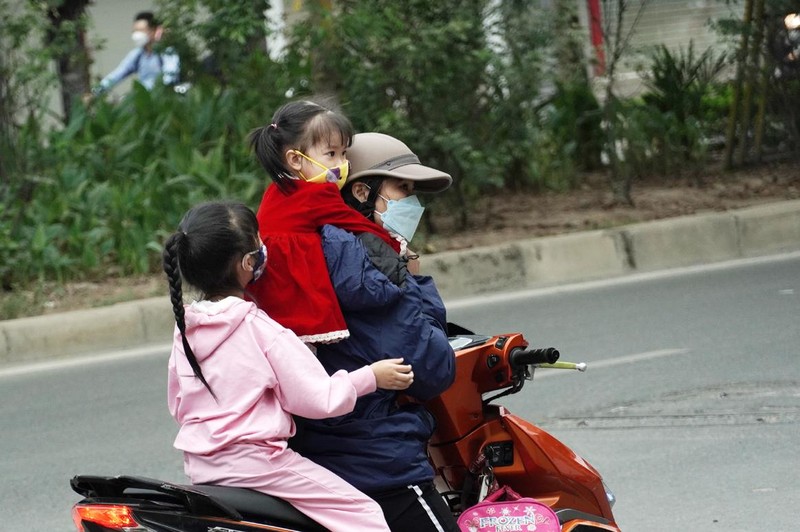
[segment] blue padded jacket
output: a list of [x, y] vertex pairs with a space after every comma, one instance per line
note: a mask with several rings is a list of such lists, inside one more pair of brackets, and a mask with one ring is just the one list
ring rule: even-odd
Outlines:
[[[317, 346], [317, 356], [330, 375], [340, 369], [351, 371], [379, 360], [402, 357], [414, 370], [414, 383], [404, 394], [420, 401], [428, 400], [440, 394], [452, 384], [455, 374], [455, 355], [447, 340], [445, 309], [431, 277], [410, 275], [406, 269], [406, 262], [384, 242], [369, 235], [356, 235], [332, 226], [324, 226], [321, 231], [324, 253], [331, 279], [350, 333], [348, 340]], [[293, 449], [337, 474], [365, 493], [374, 493], [432, 480], [434, 474], [427, 457], [427, 443], [435, 427], [433, 416], [421, 405], [404, 401], [398, 405], [398, 392], [379, 390], [358, 399], [353, 413], [324, 420], [297, 419], [298, 431], [290, 443]]]

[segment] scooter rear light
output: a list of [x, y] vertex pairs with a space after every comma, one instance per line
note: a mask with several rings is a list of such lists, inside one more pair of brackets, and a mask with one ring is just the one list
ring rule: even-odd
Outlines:
[[96, 504], [78, 504], [73, 507], [72, 514], [73, 520], [78, 532], [85, 532], [84, 522], [92, 523], [111, 530], [116, 530], [124, 532], [146, 531], [134, 518], [130, 507], [122, 505]]

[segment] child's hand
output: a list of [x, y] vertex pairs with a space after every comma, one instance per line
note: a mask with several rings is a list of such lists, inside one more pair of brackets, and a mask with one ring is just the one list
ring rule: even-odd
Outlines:
[[406, 390], [413, 382], [413, 373], [411, 365], [406, 365], [402, 364], [403, 358], [381, 360], [374, 363], [370, 366], [375, 375], [378, 388], [388, 390]]

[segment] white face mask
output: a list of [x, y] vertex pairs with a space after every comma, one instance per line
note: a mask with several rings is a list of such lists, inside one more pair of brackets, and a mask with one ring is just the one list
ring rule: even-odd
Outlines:
[[149, 36], [147, 32], [141, 31], [134, 31], [131, 36], [132, 39], [136, 47], [142, 47], [149, 43]]
[[420, 203], [416, 195], [407, 196], [399, 200], [391, 200], [379, 195], [387, 204], [386, 210], [383, 213], [375, 211], [381, 218], [384, 228], [401, 236], [407, 241], [411, 241], [415, 233], [424, 211], [424, 207]]

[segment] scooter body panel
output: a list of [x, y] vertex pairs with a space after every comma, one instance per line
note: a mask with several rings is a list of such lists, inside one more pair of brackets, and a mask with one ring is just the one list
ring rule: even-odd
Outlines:
[[83, 526], [86, 532], [105, 532], [125, 530], [131, 532], [145, 531], [150, 532], [249, 532], [267, 530], [286, 532], [324, 532], [325, 528], [312, 520], [285, 501], [257, 491], [241, 488], [210, 485], [181, 485], [142, 477], [120, 476], [116, 477], [83, 475], [74, 477], [71, 481], [72, 489], [85, 497], [76, 505], [95, 509], [117, 505], [129, 508], [133, 519], [142, 528], [101, 526], [96, 522], [85, 522]]
[[[580, 519], [568, 519], [561, 524], [566, 528], [590, 531], [589, 524], [597, 525], [596, 530], [618, 530], [601, 476], [594, 467], [549, 433], [486, 399], [486, 395], [497, 390], [510, 389], [515, 393], [522, 389], [520, 368], [511, 367], [511, 351], [527, 348], [528, 344], [521, 334], [513, 333], [489, 337], [477, 337], [464, 348], [456, 351], [457, 363], [456, 383], [444, 393], [425, 404], [437, 418], [437, 429], [429, 445], [429, 453], [437, 473], [447, 486], [458, 492], [475, 475], [469, 471], [478, 456], [485, 455], [499, 485], [506, 485], [525, 497], [531, 497], [547, 504], [555, 510], [566, 510], [563, 515], [580, 515]], [[465, 343], [470, 336], [464, 334]]]
[[502, 407], [495, 407], [497, 412], [494, 418], [478, 427], [461, 440], [442, 445], [431, 445], [429, 449], [432, 461], [438, 473], [448, 486], [455, 488], [466, 484], [470, 464], [486, 449], [498, 449], [506, 455], [499, 457], [492, 466], [495, 477], [501, 485], [507, 485], [524, 496], [534, 498], [549, 505], [555, 510], [568, 508], [613, 522], [613, 516], [600, 475], [591, 465], [547, 432], [509, 413]]
[[472, 345], [456, 350], [456, 376], [453, 384], [438, 397], [426, 403], [426, 408], [433, 414], [437, 421], [437, 428], [429, 442], [434, 445], [455, 441], [474, 429], [483, 421], [483, 411], [482, 394], [490, 392], [510, 383], [512, 379], [512, 373], [505, 354], [511, 349], [528, 346], [522, 334], [514, 333], [491, 337], [483, 336], [461, 336], [465, 341], [472, 340]]
[[[548, 493], [559, 493], [558, 501], [552, 505], [556, 508], [569, 508], [599, 516], [613, 522], [613, 514], [601, 476], [593, 466], [557, 439], [542, 429], [503, 410], [502, 418], [512, 435], [525, 470], [525, 476], [516, 478], [514, 482], [520, 482], [520, 493], [530, 493], [530, 497], [537, 498], [537, 489], [546, 486], [543, 496]], [[495, 474], [502, 479], [502, 468], [495, 467]], [[537, 476], [543, 477], [538, 481]]]

